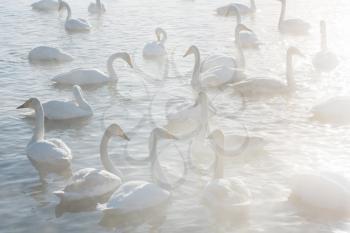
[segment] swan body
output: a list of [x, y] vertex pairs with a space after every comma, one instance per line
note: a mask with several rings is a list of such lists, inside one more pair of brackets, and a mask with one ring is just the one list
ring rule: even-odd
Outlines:
[[[213, 147], [216, 154], [215, 169], [214, 177], [206, 186], [203, 193], [202, 200], [203, 204], [204, 204], [211, 209], [231, 213], [232, 211], [236, 211], [240, 214], [245, 212], [250, 204], [251, 200], [251, 194], [249, 190], [246, 186], [244, 182], [237, 178], [224, 178], [223, 150]], [[210, 140], [213, 140], [213, 134], [208, 135]]]
[[292, 59], [294, 55], [301, 55], [300, 51], [294, 47], [290, 47], [287, 52], [287, 69], [286, 73], [287, 79], [287, 84], [276, 79], [266, 78], [264, 77], [260, 78], [248, 79], [241, 82], [237, 83], [233, 86], [234, 90], [246, 96], [270, 96], [287, 94], [295, 90], [295, 82], [293, 76]]
[[18, 107], [18, 109], [23, 108], [30, 108], [35, 110], [36, 117], [35, 118], [35, 126], [33, 136], [31, 140], [28, 144], [26, 148], [26, 152], [29, 159], [35, 168], [38, 170], [41, 180], [44, 181], [45, 176], [49, 173], [55, 173], [65, 175], [68, 170], [70, 175], [70, 169], [72, 157], [71, 151], [63, 141], [59, 139], [44, 139], [44, 115], [43, 108], [40, 102], [37, 98], [31, 98], [25, 102], [25, 103]]
[[240, 14], [241, 15], [255, 14], [256, 10], [255, 0], [250, 0], [250, 6], [244, 5], [245, 4], [235, 3], [230, 4], [217, 8], [217, 10], [216, 11], [218, 15], [225, 16], [232, 15], [236, 15], [236, 11], [233, 9], [236, 8]]
[[305, 208], [310, 211], [313, 211], [318, 214], [329, 214], [333, 216], [335, 215], [345, 215], [349, 216], [350, 212], [350, 189], [349, 187], [350, 181], [344, 177], [339, 175], [327, 172], [328, 173], [314, 174], [302, 174], [294, 176], [291, 181], [291, 192], [290, 199], [298, 206]]
[[92, 107], [87, 103], [82, 94], [81, 88], [76, 84], [73, 88], [73, 93], [75, 97], [75, 101], [64, 101], [54, 100], [43, 103], [44, 114], [47, 119], [54, 120], [67, 120], [80, 118], [85, 117], [89, 117], [93, 115]]
[[103, 5], [100, 0], [96, 0], [96, 3], [90, 3], [89, 7], [88, 8], [89, 13], [94, 14], [100, 14], [105, 12], [106, 10], [105, 5], [104, 7], [104, 3]]
[[107, 62], [108, 75], [96, 69], [81, 69], [83, 68], [74, 69], [66, 73], [61, 74], [56, 76], [52, 79], [55, 83], [65, 85], [76, 85], [85, 86], [102, 85], [114, 80], [117, 81], [117, 76], [115, 72], [113, 67], [113, 63], [115, 59], [120, 58], [127, 62], [133, 68], [131, 61], [130, 55], [126, 53], [115, 53], [110, 56]]
[[[210, 57], [202, 63], [200, 61], [200, 54], [199, 49], [195, 46], [191, 46], [185, 55], [194, 54], [195, 58], [195, 63], [192, 78], [191, 84], [194, 90], [198, 90], [202, 88], [214, 88], [219, 87], [225, 85], [229, 83], [235, 83], [241, 81], [245, 79], [245, 75], [242, 70], [244, 69], [245, 65], [245, 60], [244, 55], [242, 49], [240, 45], [239, 33], [244, 30], [250, 30], [245, 26], [241, 24], [237, 24], [235, 32], [235, 36], [238, 42], [237, 45], [240, 57], [236, 60], [228, 57], [218, 56]], [[236, 67], [226, 66], [229, 64], [236, 64]], [[216, 66], [219, 62], [220, 60], [223, 64]], [[206, 71], [200, 73], [201, 69]]]
[[[170, 196], [170, 192], [167, 190], [160, 187], [159, 185], [145, 181], [129, 181], [122, 184], [118, 190], [114, 193], [106, 204], [103, 208], [104, 213], [112, 215], [117, 214], [127, 214], [133, 212], [138, 212], [146, 210], [151, 209], [165, 203], [169, 200]], [[157, 144], [159, 138], [170, 139], [177, 139], [172, 135], [164, 130], [159, 128], [155, 128], [152, 132], [149, 141], [149, 157], [153, 166], [156, 163], [158, 163], [157, 152]]]
[[106, 205], [106, 207], [103, 211], [110, 214], [127, 214], [127, 213], [140, 211], [154, 207], [158, 206], [168, 201], [170, 197], [170, 192], [162, 188], [155, 184], [144, 181], [130, 181], [121, 185], [119, 189], [112, 195], [110, 199]]
[[324, 102], [317, 105], [313, 107], [311, 111], [313, 114], [315, 119], [317, 119], [324, 122], [337, 123], [349, 123], [350, 121], [350, 108], [349, 110], [350, 102], [350, 97], [348, 96], [336, 96], [338, 97], [333, 97], [329, 99]]
[[106, 130], [104, 134], [101, 142], [100, 151], [100, 155], [101, 161], [105, 169], [85, 168], [80, 170], [74, 174], [70, 182], [63, 190], [54, 192], [60, 199], [67, 202], [74, 201], [78, 201], [88, 199], [95, 200], [99, 197], [111, 194], [122, 184], [121, 172], [117, 169], [114, 166], [108, 155], [107, 146], [109, 141], [112, 136], [117, 136], [127, 140], [129, 140], [121, 128], [116, 124], [111, 124]]
[[30, 62], [35, 63], [55, 62], [59, 63], [68, 62], [73, 60], [73, 57], [67, 53], [66, 53], [59, 49], [51, 47], [45, 46], [40, 46], [33, 49], [29, 52], [28, 58]]
[[146, 58], [152, 59], [161, 57], [165, 55], [166, 55], [166, 51], [164, 45], [167, 39], [167, 34], [164, 30], [160, 28], [156, 28], [155, 32], [157, 37], [157, 41], [150, 42], [145, 45], [143, 49], [143, 56]]
[[40, 11], [53, 11], [58, 9], [59, 7], [59, 2], [55, 0], [41, 0], [32, 4], [31, 5], [32, 9]]
[[339, 62], [336, 54], [329, 50], [327, 44], [327, 36], [326, 25], [324, 21], [320, 21], [320, 28], [321, 28], [320, 32], [321, 36], [321, 49], [314, 57], [312, 61], [314, 68], [319, 71], [324, 72], [329, 72], [333, 70], [338, 66]]
[[228, 157], [245, 156], [249, 156], [258, 154], [264, 152], [265, 150], [266, 141], [262, 138], [259, 137], [246, 135], [247, 136], [239, 135], [234, 135], [232, 134], [228, 135], [224, 135], [221, 130], [214, 130], [209, 136], [210, 141], [213, 148], [217, 151], [219, 151], [224, 155]]
[[[236, 36], [235, 41], [238, 47], [238, 43], [243, 48], [255, 48], [253, 49], [259, 48], [260, 43], [258, 38], [256, 34], [251, 30], [247, 31], [240, 31]], [[238, 9], [234, 6], [233, 5], [232, 10], [235, 12], [237, 25], [242, 24], [242, 20], [241, 15]], [[239, 38], [239, 42], [238, 40]]]
[[307, 34], [311, 27], [310, 24], [300, 19], [283, 19], [285, 18], [286, 6], [286, 0], [277, 0], [280, 1], [282, 4], [281, 12], [280, 16], [278, 28], [281, 33], [296, 35], [303, 35]]
[[[202, 122], [206, 122], [206, 119], [215, 115], [216, 110], [213, 105], [209, 102], [207, 95], [203, 92], [199, 92], [198, 96], [194, 105], [188, 107], [181, 110], [177, 112], [173, 113], [167, 115], [168, 122], [165, 127], [171, 132], [175, 131], [183, 125], [187, 125], [195, 126], [192, 130], [197, 130], [201, 126]], [[186, 126], [186, 130], [188, 129]]]
[[91, 27], [91, 26], [86, 20], [78, 18], [76, 19], [72, 19], [71, 16], [71, 9], [69, 5], [64, 1], [60, 1], [59, 10], [63, 9], [61, 8], [66, 8], [67, 10], [67, 15], [65, 23], [65, 29], [70, 32], [85, 32], [90, 31]]
[[201, 62], [200, 71], [202, 73], [206, 72], [207, 71], [216, 67], [221, 66], [229, 67], [233, 68], [237, 66], [237, 64], [236, 60], [232, 57], [224, 55], [220, 55], [214, 54], [216, 55], [211, 55], [206, 58]]

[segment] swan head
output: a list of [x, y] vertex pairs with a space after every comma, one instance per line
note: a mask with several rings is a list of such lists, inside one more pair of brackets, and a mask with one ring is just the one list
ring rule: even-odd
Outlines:
[[120, 53], [119, 54], [120, 58], [121, 58], [126, 62], [127, 62], [128, 65], [132, 68], [134, 68], [134, 66], [133, 66], [131, 57], [128, 53], [124, 52]]
[[193, 45], [192, 45], [183, 56], [184, 57], [186, 57], [191, 54], [199, 53], [199, 50], [197, 46]]
[[40, 99], [34, 98], [30, 98], [21, 105], [17, 107], [17, 109], [28, 108], [35, 109], [36, 107], [37, 106], [41, 104], [39, 100]]
[[297, 55], [303, 57], [305, 56], [300, 52], [301, 51], [297, 48], [292, 46], [288, 48], [287, 53], [289, 56]]
[[109, 136], [115, 136], [120, 137], [124, 139], [129, 141], [130, 140], [123, 130], [122, 129], [118, 124], [113, 123], [113, 124], [110, 125], [106, 130], [106, 134]]
[[58, 11], [60, 11], [64, 8], [64, 4], [63, 0], [58, 0], [59, 8], [58, 6]]
[[157, 41], [161, 41], [161, 36], [163, 33], [163, 37], [166, 38], [167, 36], [167, 34], [164, 29], [163, 29], [159, 27], [158, 26], [155, 30], [155, 33], [157, 37]]

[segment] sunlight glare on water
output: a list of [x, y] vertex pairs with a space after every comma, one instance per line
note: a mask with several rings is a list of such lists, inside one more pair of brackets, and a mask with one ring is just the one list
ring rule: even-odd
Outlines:
[[[173, 97], [176, 106], [193, 104], [193, 99], [189, 85], [193, 64], [193, 57], [182, 57], [190, 45], [194, 44], [199, 47], [202, 57], [218, 53], [237, 55], [234, 43], [235, 18], [215, 16], [215, 9], [230, 2], [226, 0], [209, 1], [203, 0], [103, 0], [108, 10], [100, 17], [87, 14], [88, 1], [81, 0], [69, 1], [74, 17], [87, 19], [93, 27], [90, 33], [70, 34], [64, 30], [65, 13], [44, 13], [31, 10], [29, 0], [2, 0], [0, 7], [0, 93], [1, 97], [0, 124], [0, 232], [52, 233], [57, 232], [111, 232], [98, 224], [102, 215], [100, 211], [64, 214], [61, 218], [55, 218], [55, 207], [59, 201], [51, 192], [64, 188], [65, 182], [57, 177], [50, 178], [48, 187], [41, 187], [36, 172], [25, 155], [25, 148], [32, 134], [32, 124], [17, 107], [30, 97], [36, 97], [43, 101], [54, 99], [72, 99], [71, 88], [55, 88], [51, 80], [55, 75], [77, 68], [96, 68], [106, 72], [106, 62], [109, 55], [115, 52], [125, 51], [130, 53], [137, 68], [133, 70], [121, 61], [114, 64], [120, 81], [115, 85], [85, 90], [85, 97], [94, 110], [94, 116], [90, 120], [67, 126], [47, 125], [46, 136], [60, 138], [66, 142], [74, 155], [73, 170], [89, 167], [101, 168], [99, 157], [99, 144], [105, 128], [114, 121], [120, 124], [130, 137], [130, 143], [114, 140], [110, 145], [110, 153], [113, 161], [123, 172], [128, 180], [138, 179], [151, 181], [148, 163], [127, 163], [122, 156], [129, 155], [136, 158], [144, 158], [148, 153], [148, 135], [154, 126], [164, 126], [168, 99]], [[310, 108], [324, 99], [338, 95], [350, 95], [349, 73], [350, 69], [350, 32], [348, 28], [350, 5], [349, 0], [288, 0], [287, 17], [300, 17], [313, 25], [309, 36], [296, 38], [280, 35], [277, 29], [280, 5], [277, 0], [256, 0], [258, 11], [254, 17], [244, 17], [242, 21], [256, 32], [263, 44], [260, 50], [249, 50], [245, 52], [247, 62], [246, 66], [249, 76], [271, 76], [284, 80], [286, 48], [291, 45], [300, 48], [306, 58], [295, 59], [297, 90], [291, 99], [277, 98], [248, 102], [243, 110], [237, 106], [242, 104], [240, 98], [229, 93], [220, 92], [211, 97], [219, 113], [211, 119], [211, 128], [220, 127], [227, 133], [243, 132], [243, 124], [251, 135], [263, 137], [268, 143], [267, 148], [268, 153], [246, 163], [237, 163], [227, 158], [225, 162], [225, 175], [238, 177], [244, 181], [252, 192], [253, 201], [248, 220], [226, 232], [240, 232], [297, 233], [301, 232], [334, 233], [350, 231], [350, 220], [331, 222], [318, 221], [302, 216], [286, 201], [290, 192], [289, 178], [294, 174], [316, 170], [333, 171], [348, 176], [350, 165], [350, 126], [326, 125], [310, 120]], [[159, 228], [160, 232], [213, 232], [223, 230], [201, 204], [200, 199], [203, 188], [210, 179], [210, 174], [200, 175], [196, 172], [190, 171], [183, 185], [174, 190], [166, 219]], [[337, 70], [329, 74], [316, 74], [311, 63], [312, 56], [319, 50], [319, 22], [322, 18], [327, 22], [329, 47], [337, 54], [341, 62]], [[57, 65], [32, 65], [27, 62], [28, 51], [39, 45], [56, 46], [74, 56], [74, 62]], [[168, 61], [160, 63], [143, 60], [142, 49], [145, 43], [155, 39], [154, 30], [159, 25], [169, 33], [166, 45]], [[182, 148], [180, 152], [186, 155], [188, 142], [179, 141], [169, 147], [171, 151], [161, 162], [174, 179], [184, 171], [177, 146]], [[134, 231], [145, 232], [149, 230], [148, 226], [143, 225]], [[168, 153], [162, 148], [159, 153]]]

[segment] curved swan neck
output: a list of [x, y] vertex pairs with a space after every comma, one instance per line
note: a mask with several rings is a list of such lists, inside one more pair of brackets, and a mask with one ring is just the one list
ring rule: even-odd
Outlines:
[[250, 8], [252, 11], [256, 11], [256, 5], [255, 0], [250, 0]]
[[43, 108], [41, 104], [42, 103], [37, 103], [34, 108], [35, 112], [35, 127], [34, 129], [32, 138], [30, 142], [28, 143], [30, 144], [34, 142], [37, 142], [44, 139], [45, 134], [44, 121], [45, 123], [44, 114]]
[[161, 40], [160, 41], [161, 44], [164, 44], [166, 42], [167, 38], [167, 33], [163, 30], [162, 29], [161, 33], [163, 36]]
[[101, 1], [100, 0], [96, 0], [96, 5], [98, 9], [101, 9], [102, 5], [101, 6]]
[[91, 107], [88, 103], [83, 96], [83, 95], [79, 87], [74, 87], [73, 93], [76, 101], [79, 107], [83, 109], [92, 111]]
[[103, 136], [101, 141], [100, 148], [100, 156], [101, 162], [104, 168], [108, 171], [120, 177], [121, 179], [123, 176], [123, 174], [115, 167], [113, 163], [110, 159], [108, 153], [108, 144], [111, 138], [111, 135], [106, 131]]
[[191, 83], [192, 88], [196, 90], [200, 90], [201, 87], [200, 82], [200, 53], [198, 49], [197, 48], [193, 51], [195, 59], [195, 64], [193, 69], [193, 73]]
[[328, 45], [327, 44], [327, 33], [326, 26], [323, 22], [323, 25], [321, 22], [321, 27], [320, 31], [321, 37], [321, 49], [322, 51], [327, 50]]
[[107, 63], [107, 69], [109, 77], [112, 78], [117, 79], [117, 75], [113, 66], [113, 62], [118, 58], [121, 58], [121, 54], [120, 53], [116, 53], [114, 54], [113, 54], [108, 58]]
[[286, 2], [283, 0], [281, 2], [281, 11], [279, 21], [279, 27], [281, 27], [281, 25], [284, 20], [286, 8]]
[[238, 50], [239, 56], [237, 67], [237, 68], [242, 69], [246, 68], [245, 67], [245, 58], [243, 50], [241, 46], [240, 35], [240, 29], [239, 31], [237, 27], [236, 28], [235, 33], [235, 37], [236, 45]]
[[238, 10], [234, 5], [233, 7], [233, 11], [235, 12], [236, 18], [236, 24], [241, 24], [242, 20], [240, 12]]
[[62, 1], [63, 6], [67, 9], [67, 14], [66, 21], [67, 21], [71, 18], [71, 14], [72, 14], [70, 6], [64, 1]]
[[293, 75], [293, 54], [289, 53], [287, 53], [287, 63], [286, 72], [287, 84], [288, 88], [289, 88], [293, 89], [295, 86], [296, 85], [295, 82]]

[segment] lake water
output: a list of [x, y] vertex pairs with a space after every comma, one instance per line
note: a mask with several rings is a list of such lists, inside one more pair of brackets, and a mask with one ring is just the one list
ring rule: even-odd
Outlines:
[[[233, 41], [235, 19], [216, 16], [214, 10], [229, 1], [181, 0], [168, 1], [104, 0], [108, 12], [100, 17], [89, 15], [87, 11], [88, 1], [79, 0], [70, 1], [74, 17], [87, 18], [93, 27], [90, 33], [70, 35], [64, 29], [65, 13], [43, 13], [32, 11], [29, 0], [3, 0], [0, 6], [0, 100], [0, 232], [46, 232], [110, 232], [98, 224], [103, 214], [98, 210], [79, 213], [66, 213], [59, 218], [55, 218], [55, 207], [60, 201], [51, 193], [64, 187], [65, 181], [59, 177], [51, 176], [47, 187], [41, 187], [37, 174], [25, 155], [25, 147], [31, 137], [33, 124], [16, 107], [32, 96], [42, 100], [73, 98], [69, 88], [61, 89], [52, 85], [51, 77], [77, 67], [105, 69], [108, 56], [114, 52], [128, 51], [132, 56], [137, 69], [132, 70], [120, 61], [115, 65], [119, 79], [118, 85], [108, 85], [100, 88], [84, 90], [86, 98], [94, 110], [94, 116], [88, 121], [69, 124], [47, 124], [46, 136], [60, 138], [66, 142], [74, 155], [73, 170], [88, 167], [101, 167], [99, 160], [99, 145], [105, 126], [116, 121], [130, 136], [131, 140], [129, 144], [115, 140], [110, 145], [111, 157], [129, 180], [139, 179], [150, 180], [149, 163], [129, 163], [125, 158], [126, 154], [136, 157], [146, 156], [148, 152], [147, 138], [152, 127], [164, 125], [167, 104], [173, 102], [179, 105], [193, 103], [189, 82], [194, 59], [181, 57], [190, 45], [195, 44], [201, 49], [202, 57], [217, 53], [237, 55]], [[300, 17], [311, 23], [312, 30], [309, 36], [297, 38], [281, 36], [277, 30], [280, 3], [273, 0], [257, 0], [258, 11], [255, 17], [244, 18], [243, 22], [257, 33], [263, 44], [259, 51], [246, 51], [247, 73], [253, 76], [271, 75], [284, 80], [286, 48], [290, 45], [297, 46], [307, 57], [295, 62], [297, 91], [291, 98], [277, 98], [246, 102], [245, 108], [241, 108], [242, 100], [227, 91], [209, 94], [219, 112], [211, 121], [211, 128], [221, 127], [228, 133], [242, 132], [245, 126], [250, 134], [262, 137], [268, 142], [266, 155], [253, 157], [244, 163], [225, 159], [225, 175], [238, 177], [244, 181], [252, 192], [253, 200], [248, 220], [232, 228], [224, 229], [200, 203], [201, 193], [206, 182], [210, 180], [210, 174], [200, 175], [192, 170], [188, 173], [185, 183], [173, 191], [173, 197], [164, 221], [157, 229], [161, 232], [289, 232], [345, 233], [350, 231], [350, 220], [326, 221], [307, 218], [286, 202], [290, 191], [289, 178], [298, 173], [315, 170], [330, 170], [347, 176], [350, 168], [350, 127], [326, 125], [309, 120], [312, 106], [325, 98], [340, 94], [348, 94], [350, 89], [349, 73], [350, 69], [350, 34], [348, 29], [350, 2], [346, 0], [327, 1], [323, 0], [299, 0], [289, 1], [287, 15]], [[319, 75], [313, 69], [310, 60], [319, 48], [319, 22], [322, 18], [327, 21], [330, 47], [338, 54], [342, 64], [330, 75]], [[75, 60], [70, 63], [42, 66], [29, 64], [27, 58], [28, 52], [39, 44], [59, 47], [74, 56]], [[142, 48], [146, 42], [154, 40], [154, 29], [159, 25], [168, 32], [167, 48], [169, 60], [162, 62], [147, 62], [142, 57]], [[178, 145], [185, 149], [189, 141], [182, 140], [169, 146], [169, 152], [160, 149], [160, 155], [164, 154], [162, 163], [174, 175], [181, 173], [183, 164], [174, 147]], [[135, 229], [122, 229], [131, 232], [146, 232], [150, 230], [148, 225], [142, 225]]]

